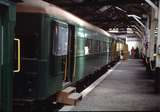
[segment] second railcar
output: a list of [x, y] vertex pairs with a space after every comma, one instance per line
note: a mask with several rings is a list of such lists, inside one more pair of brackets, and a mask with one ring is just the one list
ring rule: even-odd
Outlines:
[[14, 76], [14, 101], [28, 101], [43, 100], [63, 89], [63, 83], [66, 82], [73, 83], [82, 79], [87, 75], [90, 74], [96, 70], [112, 61], [112, 45], [115, 40], [107, 32], [84, 21], [61, 9], [55, 6], [43, 1], [23, 0], [23, 2], [17, 4], [17, 15], [16, 34], [16, 38], [18, 38], [21, 46], [18, 50], [15, 50], [15, 52], [21, 51], [19, 56], [15, 55], [14, 60], [19, 63], [19, 70]]
[[76, 81], [80, 80], [85, 77], [85, 76], [89, 74], [93, 74], [96, 70], [98, 70], [105, 65], [110, 63], [111, 61], [111, 47], [113, 42], [113, 38], [107, 36], [100, 33], [98, 33], [94, 31], [79, 27], [74, 27], [76, 28], [75, 35], [75, 48], [76, 46], [75, 53], [75, 72], [73, 75], [73, 76]]

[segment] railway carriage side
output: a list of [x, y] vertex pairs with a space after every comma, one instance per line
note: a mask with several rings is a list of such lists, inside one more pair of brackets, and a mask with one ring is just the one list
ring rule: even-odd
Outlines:
[[[67, 23], [49, 16], [45, 14], [31, 13], [17, 13], [17, 17], [16, 34], [18, 39], [20, 39], [21, 45], [21, 55], [20, 59], [21, 63], [21, 69], [14, 77], [14, 92], [15, 98], [28, 98], [43, 99], [53, 94], [62, 89], [62, 81], [71, 82], [77, 81], [81, 79], [85, 76], [105, 65], [109, 63], [110, 55], [109, 56], [110, 48], [110, 38], [105, 37], [105, 36], [78, 26], [71, 25]], [[15, 63], [18, 60], [15, 54]]]
[[[22, 100], [26, 101], [43, 100], [55, 94], [63, 88], [63, 82], [67, 82], [72, 81], [73, 70], [74, 64], [74, 34], [75, 34], [74, 30], [74, 26], [67, 23], [52, 16], [45, 14], [39, 13], [17, 12], [17, 18], [16, 33], [17, 37], [20, 41], [21, 46], [20, 65], [20, 71], [17, 72], [14, 77], [14, 97], [15, 101]], [[16, 63], [18, 60], [17, 55], [15, 55], [14, 60]], [[15, 49], [15, 54], [17, 54], [17, 49]]]
[[[63, 55], [60, 53], [64, 53], [61, 51], [57, 51], [60, 49], [56, 46], [63, 44], [61, 43], [57, 43], [61, 40], [57, 40], [59, 35], [60, 30], [64, 30], [61, 25], [60, 25], [53, 20], [49, 15], [37, 13], [17, 13], [17, 17], [16, 34], [21, 43], [21, 54], [20, 59], [21, 63], [20, 67], [21, 67], [20, 71], [17, 72], [14, 77], [14, 95], [15, 99], [32, 99], [41, 100], [46, 98], [53, 94], [55, 94], [57, 91], [62, 89], [62, 83], [63, 75], [64, 73], [62, 64], [63, 60]], [[17, 61], [17, 57], [15, 54], [14, 60]]]
[[112, 46], [114, 39], [105, 35], [104, 33], [101, 33], [101, 30], [92, 30], [97, 27], [90, 28], [88, 24], [85, 26], [80, 25], [77, 21], [73, 20], [69, 20], [65, 19], [67, 17], [61, 17], [53, 15], [45, 11], [43, 7], [36, 6], [31, 6], [20, 6], [20, 8], [17, 8], [17, 16], [16, 33], [16, 37], [20, 45], [21, 46], [17, 48], [15, 45], [15, 53], [14, 55], [15, 67], [20, 69], [15, 73], [14, 78], [14, 101], [26, 101], [32, 102], [36, 100], [44, 100], [55, 94], [67, 86], [64, 85], [75, 83], [77, 81], [81, 80], [90, 74], [104, 66], [112, 62]]
[[86, 76], [90, 74], [92, 74], [97, 70], [98, 70], [105, 65], [109, 63], [109, 59], [110, 47], [110, 38], [99, 33], [94, 31], [88, 30], [82, 27], [76, 27], [75, 44], [75, 64], [75, 80], [80, 80]]

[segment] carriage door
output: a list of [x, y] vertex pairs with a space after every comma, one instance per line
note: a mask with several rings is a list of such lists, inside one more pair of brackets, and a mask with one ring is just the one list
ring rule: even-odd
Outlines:
[[66, 27], [59, 26], [59, 37], [62, 43], [62, 44], [66, 45], [64, 47], [63, 55], [64, 53], [62, 60], [62, 64], [63, 62], [62, 66], [64, 67], [61, 67], [65, 69], [63, 69], [64, 71], [64, 75], [63, 80], [65, 85], [65, 83], [68, 84], [66, 83], [71, 82], [73, 81], [74, 63], [74, 43], [75, 35], [74, 37], [75, 33], [75, 27], [71, 25], [69, 25]]
[[0, 6], [0, 112], [1, 110], [1, 109], [5, 109], [5, 103], [6, 103], [8, 99], [3, 95], [7, 94], [5, 90], [4, 92], [5, 87], [7, 87], [7, 80], [5, 83], [4, 78], [5, 80], [4, 75], [6, 75], [6, 76], [9, 74], [5, 74], [3, 73], [4, 69], [3, 71], [4, 63], [4, 59], [5, 61], [4, 56], [4, 16], [5, 12], [4, 14], [5, 10], [5, 7], [1, 5]]
[[69, 30], [68, 36], [69, 34], [68, 38], [69, 36], [68, 43], [68, 53], [67, 60], [68, 58], [68, 63], [67, 66], [68, 64], [68, 68], [67, 77], [68, 81], [71, 81], [72, 83], [73, 79], [74, 75], [73, 77], [74, 73], [74, 50], [75, 36], [75, 27], [71, 25], [69, 25], [68, 29], [69, 27], [68, 31]]
[[3, 5], [0, 5], [0, 112], [3, 111], [11, 111], [11, 93], [12, 95], [11, 86], [11, 81], [12, 83], [11, 78], [12, 80], [11, 75], [12, 75], [10, 70], [11, 70], [10, 66], [8, 65], [10, 62], [9, 58], [11, 50], [7, 47], [10, 47], [10, 44], [12, 40], [11, 39], [8, 35], [9, 31], [9, 29], [7, 25], [8, 19], [7, 15], [8, 13], [8, 7]]
[[57, 21], [53, 21], [51, 27], [51, 38], [52, 36], [51, 41], [52, 39], [51, 43], [52, 47], [51, 45], [51, 50], [52, 52], [50, 56], [50, 73], [54, 75], [55, 76], [59, 76], [63, 77], [63, 79], [64, 83], [67, 79], [68, 66], [67, 62], [68, 64], [67, 56], [68, 58], [68, 24]]
[[52, 34], [51, 35], [53, 40], [52, 43], [53, 47], [52, 48], [52, 54], [50, 60], [50, 67], [51, 74], [57, 74], [57, 75], [61, 73], [63, 74], [63, 79], [64, 85], [67, 84], [72, 81], [73, 74], [74, 58], [74, 26], [69, 25], [61, 22], [54, 22], [53, 21], [51, 30]]

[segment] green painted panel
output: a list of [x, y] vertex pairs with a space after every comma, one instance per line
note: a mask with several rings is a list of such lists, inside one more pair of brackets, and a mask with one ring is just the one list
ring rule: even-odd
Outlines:
[[[89, 74], [91, 74], [98, 69], [103, 66], [109, 63], [111, 53], [109, 52], [111, 51], [110, 48], [111, 44], [110, 42], [111, 40], [112, 39], [107, 37], [85, 29], [80, 27], [76, 27], [75, 42], [76, 43], [75, 46], [75, 59], [76, 69], [75, 67], [76, 73], [75, 72], [76, 78], [76, 80], [80, 80], [81, 79], [85, 76]], [[101, 43], [106, 43], [106, 47], [104, 47], [103, 51], [101, 50], [99, 50], [101, 46]], [[85, 54], [85, 49], [86, 45], [89, 49], [89, 54]], [[87, 40], [90, 39], [90, 44], [87, 44]], [[92, 47], [89, 47], [90, 46]]]
[[76, 80], [80, 80], [81, 79], [85, 76], [89, 74], [95, 73], [93, 72], [97, 70], [101, 67], [107, 64], [108, 63], [107, 58], [107, 53], [103, 53], [101, 54], [97, 54], [85, 56], [80, 56], [76, 57]]
[[16, 20], [16, 7], [14, 3], [10, 3], [12, 4], [9, 8], [9, 15], [8, 13], [9, 17], [9, 21], [11, 21], [15, 22]]
[[76, 42], [76, 56], [84, 56], [85, 50], [84, 52], [85, 43], [85, 39], [83, 38], [76, 38], [75, 42], [76, 40], [75, 44]]
[[[1, 84], [2, 80], [2, 65], [1, 67], [2, 61], [2, 55], [1, 57], [2, 53], [0, 52], [0, 112], [2, 109], [2, 96], [1, 98], [2, 94], [1, 91], [2, 93], [2, 82]], [[1, 31], [2, 24], [1, 26], [2, 22], [2, 18], [0, 14], [0, 51], [3, 51], [2, 50], [2, 29]]]
[[41, 32], [41, 36], [42, 34], [40, 44], [41, 48], [40, 55], [41, 60], [45, 60], [46, 61], [45, 63], [41, 62], [39, 69], [39, 75], [40, 73], [39, 82], [40, 80], [39, 85], [39, 97], [44, 98], [46, 98], [52, 95], [58, 91], [62, 89], [63, 76], [64, 72], [62, 64], [63, 60], [63, 56], [57, 56], [53, 55], [52, 46], [53, 38], [51, 34], [51, 24], [53, 20], [53, 19], [46, 15], [42, 15], [42, 20], [41, 25], [42, 23]]
[[85, 38], [90, 39], [104, 41], [106, 41], [111, 38], [109, 37], [108, 37], [93, 31], [85, 29], [86, 28], [76, 26], [75, 31], [75, 37], [78, 38]]
[[12, 51], [13, 45], [14, 31], [15, 21], [13, 21], [11, 22], [9, 18], [9, 13], [12, 13], [14, 14], [11, 14], [15, 16], [15, 10], [14, 10], [11, 12], [10, 11], [9, 9], [15, 6], [10, 5], [10, 3], [6, 1], [5, 3], [5, 1], [1, 1], [0, 4], [4, 3], [2, 4], [4, 5], [0, 5], [0, 24], [0, 52], [1, 50], [0, 57], [0, 84], [1, 82], [0, 87], [1, 85], [0, 90], [0, 108], [2, 112], [11, 112], [12, 110], [12, 79], [13, 75], [12, 70], [12, 55], [13, 57]]
[[64, 74], [60, 74], [54, 77], [50, 75], [48, 78], [48, 94], [52, 95], [53, 94], [54, 94], [62, 89], [63, 75]]

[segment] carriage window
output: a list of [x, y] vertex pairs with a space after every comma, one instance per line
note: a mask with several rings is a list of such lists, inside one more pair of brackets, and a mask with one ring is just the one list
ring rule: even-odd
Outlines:
[[104, 46], [102, 41], [100, 41], [100, 52], [104, 52]]
[[100, 46], [98, 45], [100, 45], [99, 40], [94, 40], [92, 41], [93, 53], [98, 53], [99, 51]]
[[85, 43], [84, 52], [85, 50], [85, 55], [88, 55], [90, 50], [90, 39], [86, 39]]
[[107, 50], [107, 43], [105, 42], [103, 42], [103, 49], [105, 53]]
[[58, 27], [57, 25], [54, 31], [56, 32], [52, 32], [56, 34], [55, 36], [54, 34], [53, 41], [53, 50], [52, 51], [53, 55], [58, 55], [59, 56], [63, 55], [67, 55], [67, 50], [68, 46], [67, 48], [68, 44], [68, 27], [69, 26], [65, 25], [58, 24]]

